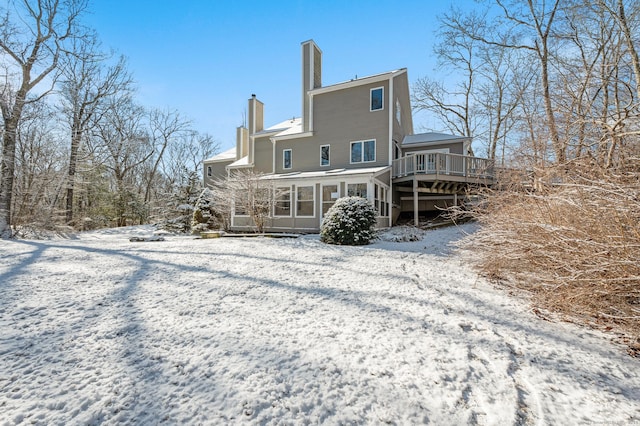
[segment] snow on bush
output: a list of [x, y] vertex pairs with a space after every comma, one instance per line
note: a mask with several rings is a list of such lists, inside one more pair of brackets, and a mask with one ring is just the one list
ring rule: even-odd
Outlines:
[[376, 212], [374, 208], [366, 199], [359, 197], [345, 197], [337, 200], [335, 204], [329, 209], [322, 223], [320, 235], [321, 241], [329, 244], [348, 245], [366, 245], [377, 236], [374, 228], [376, 221]]

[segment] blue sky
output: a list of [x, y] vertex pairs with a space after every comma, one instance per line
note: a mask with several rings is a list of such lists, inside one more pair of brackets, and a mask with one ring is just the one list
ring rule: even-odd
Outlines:
[[[323, 84], [327, 85], [351, 79], [355, 76], [364, 76], [406, 67], [411, 83], [419, 77], [438, 75], [437, 64], [433, 56], [434, 32], [438, 25], [436, 16], [448, 10], [451, 4], [461, 8], [474, 6], [473, 0], [441, 1], [323, 1], [293, 0], [289, 1], [147, 0], [92, 0], [85, 22], [98, 32], [104, 46], [126, 56], [139, 90], [139, 100], [144, 106], [175, 109], [191, 120], [198, 131], [209, 133], [220, 142], [222, 150], [232, 147], [235, 142], [235, 128], [241, 124], [247, 100], [254, 92], [265, 105], [265, 125], [269, 126], [293, 116], [301, 116], [301, 42], [313, 38], [323, 52]], [[435, 126], [428, 118], [414, 115], [415, 132]]]

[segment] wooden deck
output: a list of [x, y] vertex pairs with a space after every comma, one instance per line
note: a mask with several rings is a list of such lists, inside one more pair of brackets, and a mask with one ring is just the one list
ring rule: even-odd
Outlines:
[[454, 184], [492, 185], [495, 181], [494, 162], [488, 159], [454, 154], [440, 153], [426, 153], [406, 156], [393, 161], [393, 180], [394, 184], [417, 181], [426, 182], [441, 182], [440, 189], [445, 190], [446, 185], [459, 186]]
[[[419, 206], [420, 201], [435, 200], [439, 198], [453, 198], [453, 203], [458, 204], [458, 195], [466, 195], [478, 188], [492, 186], [495, 182], [494, 162], [488, 159], [447, 153], [419, 153], [394, 160], [392, 164], [392, 174], [394, 189], [401, 192], [400, 201], [413, 201], [414, 222], [418, 224]], [[406, 211], [410, 211], [407, 207]]]

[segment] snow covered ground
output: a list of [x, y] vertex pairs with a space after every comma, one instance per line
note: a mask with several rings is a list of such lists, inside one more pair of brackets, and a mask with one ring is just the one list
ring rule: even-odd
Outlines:
[[1, 241], [0, 255], [0, 424], [322, 424], [589, 424], [627, 424], [640, 422], [640, 360], [627, 356], [623, 347], [612, 344], [607, 336], [569, 324], [545, 322], [531, 313], [525, 302], [505, 295], [469, 270], [447, 245], [474, 226], [429, 231], [422, 241], [408, 243], [383, 241], [364, 247], [324, 246], [315, 235], [296, 239], [240, 238], [199, 239], [167, 236], [163, 242], [129, 242], [131, 235], [150, 235], [149, 228], [129, 228], [80, 234], [71, 239]]

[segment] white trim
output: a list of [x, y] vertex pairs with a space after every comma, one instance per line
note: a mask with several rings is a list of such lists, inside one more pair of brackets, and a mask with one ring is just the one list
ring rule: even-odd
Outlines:
[[[389, 166], [393, 166], [393, 155], [394, 143], [393, 138], [394, 116], [393, 110], [394, 106], [394, 76], [389, 81], [389, 143], [388, 162]], [[389, 187], [387, 191], [388, 215], [388, 226], [392, 227], [392, 200], [388, 199], [393, 197], [392, 187], [393, 179], [391, 175]], [[403, 133], [404, 129], [400, 121], [398, 124]], [[399, 104], [399, 99], [395, 102]]]
[[309, 132], [313, 133], [314, 127], [314, 119], [313, 121], [314, 116], [313, 112], [314, 108], [314, 98], [313, 94], [309, 93], [307, 95], [309, 99]]
[[[350, 144], [349, 156], [350, 164], [358, 164], [373, 163], [377, 161], [377, 143], [376, 139], [363, 139], [365, 140], [351, 141]], [[369, 142], [373, 140], [374, 146], [374, 159], [366, 161], [364, 159], [364, 142]], [[353, 162], [352, 151], [352, 146], [356, 143], [362, 143], [361, 156], [361, 160], [359, 161]]]
[[366, 198], [372, 205], [374, 203], [373, 202], [370, 198], [370, 194], [373, 192], [371, 187], [370, 189], [371, 183], [371, 179], [369, 179], [365, 181], [359, 180], [352, 182], [346, 182], [345, 180], [345, 196], [350, 196], [349, 193], [349, 185], [360, 185], [362, 184], [366, 186]]
[[385, 81], [407, 72], [406, 67], [401, 69], [392, 71], [376, 75], [361, 78], [353, 79], [352, 80], [323, 87], [314, 89], [311, 94], [313, 95], [336, 91], [369, 84]]
[[[316, 184], [314, 183], [310, 185], [295, 185], [295, 218], [316, 218]], [[312, 201], [313, 203], [313, 215], [298, 215], [298, 189], [302, 188], [312, 187], [312, 200], [303, 200], [303, 202], [307, 202]]]
[[305, 132], [301, 133], [295, 133], [286, 135], [278, 136], [274, 136], [274, 139], [277, 141], [287, 140], [292, 139], [296, 139], [306, 137], [311, 137], [315, 134], [312, 132]]
[[[380, 87], [371, 88], [370, 91], [370, 108], [369, 112], [383, 111], [384, 109], [384, 86], [378, 86]], [[377, 109], [373, 109], [372, 107], [373, 95], [373, 91], [377, 91], [375, 90], [381, 90], [382, 92], [381, 107]]]
[[405, 157], [410, 155], [421, 154], [443, 153], [449, 154], [451, 149], [447, 148], [439, 148], [441, 149], [436, 149], [417, 151], [413, 151], [407, 152], [405, 153]]
[[[331, 145], [329, 144], [323, 144], [325, 145], [320, 145], [320, 167], [330, 167], [331, 161]], [[323, 159], [322, 152], [322, 148], [324, 147], [328, 147], [329, 149], [328, 154], [328, 163], [326, 164], [322, 164]]]
[[[283, 152], [282, 166], [283, 170], [288, 170], [292, 169], [292, 149], [290, 148], [284, 148], [282, 152]], [[285, 154], [288, 150], [290, 154], [289, 163], [289, 167], [286, 167], [286, 162], [285, 164], [286, 159], [286, 155]]]

